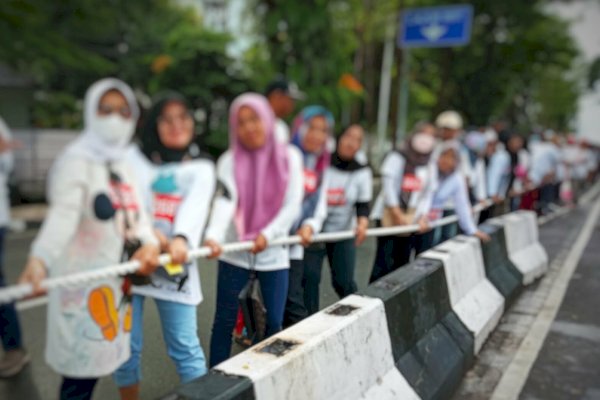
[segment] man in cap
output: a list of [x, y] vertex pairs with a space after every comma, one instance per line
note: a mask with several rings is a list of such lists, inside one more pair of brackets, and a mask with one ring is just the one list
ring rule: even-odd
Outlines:
[[450, 109], [439, 114], [436, 119], [435, 124], [439, 131], [439, 136], [442, 141], [453, 140], [458, 139], [458, 137], [462, 131], [463, 127], [463, 120], [459, 113]]
[[278, 78], [270, 83], [265, 90], [265, 94], [277, 118], [275, 129], [275, 136], [278, 141], [282, 143], [288, 143], [290, 139], [290, 135], [289, 128], [284, 119], [291, 115], [294, 110], [296, 101], [302, 101], [307, 97], [304, 93], [300, 91], [296, 83], [282, 78]]

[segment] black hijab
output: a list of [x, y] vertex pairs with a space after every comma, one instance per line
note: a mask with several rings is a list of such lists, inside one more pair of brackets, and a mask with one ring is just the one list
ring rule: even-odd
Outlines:
[[158, 121], [166, 105], [173, 102], [182, 104], [188, 110], [190, 109], [189, 104], [182, 95], [176, 92], [166, 92], [159, 96], [149, 111], [141, 130], [140, 140], [140, 146], [143, 153], [153, 164], [161, 164], [173, 162], [180, 162], [186, 159], [194, 159], [208, 157], [201, 152], [198, 144], [196, 134], [185, 149], [171, 149], [164, 146], [159, 137], [158, 126]]
[[335, 152], [331, 156], [331, 166], [338, 169], [343, 171], [352, 172], [367, 167], [367, 165], [359, 162], [354, 158], [351, 160], [343, 160], [339, 155], [337, 148], [341, 139], [346, 133], [351, 126], [345, 126], [339, 133], [336, 138], [336, 148]]

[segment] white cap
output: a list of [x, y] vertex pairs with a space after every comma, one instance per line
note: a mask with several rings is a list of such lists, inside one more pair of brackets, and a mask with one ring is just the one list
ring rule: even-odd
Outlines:
[[450, 110], [440, 113], [436, 119], [435, 123], [438, 128], [446, 128], [458, 130], [463, 128], [463, 122], [462, 118], [458, 112]]
[[498, 140], [498, 134], [492, 129], [486, 129], [483, 134], [487, 143], [497, 142]]

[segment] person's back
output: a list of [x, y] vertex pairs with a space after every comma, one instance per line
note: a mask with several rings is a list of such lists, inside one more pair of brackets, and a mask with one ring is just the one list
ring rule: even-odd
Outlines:
[[550, 174], [556, 174], [556, 166], [560, 159], [559, 149], [551, 143], [547, 142], [540, 142], [531, 147], [531, 164], [530, 177], [534, 184], [538, 185]]

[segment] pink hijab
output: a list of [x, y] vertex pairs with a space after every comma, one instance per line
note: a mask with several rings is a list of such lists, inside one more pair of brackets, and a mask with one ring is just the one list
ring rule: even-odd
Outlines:
[[[233, 152], [234, 164], [234, 175], [239, 197], [236, 215], [236, 226], [241, 240], [254, 240], [260, 233], [273, 219], [281, 208], [288, 185], [289, 173], [288, 158], [286, 146], [277, 142], [274, 135], [275, 123], [275, 116], [266, 98], [256, 93], [247, 93], [237, 97], [230, 106], [229, 121], [230, 148]], [[238, 139], [238, 114], [240, 109], [245, 106], [255, 111], [266, 130], [267, 140], [262, 148], [255, 150], [247, 150]]]

